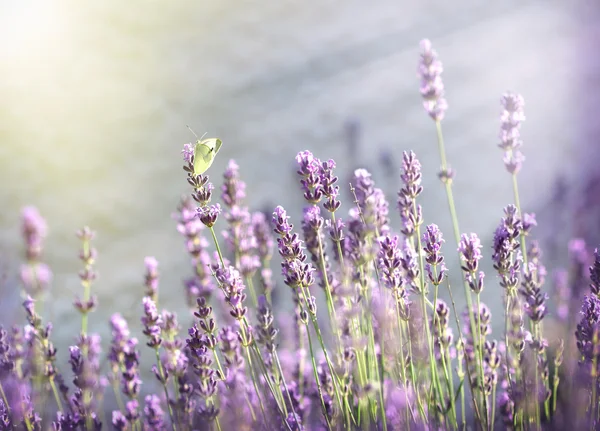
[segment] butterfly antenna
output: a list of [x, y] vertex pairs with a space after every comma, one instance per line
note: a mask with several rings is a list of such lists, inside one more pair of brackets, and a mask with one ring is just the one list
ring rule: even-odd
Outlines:
[[186, 125], [186, 126], [196, 138], [198, 138], [197, 134], [193, 131], [189, 125]]
[[200, 139], [201, 140], [206, 136], [207, 132], [205, 132]]

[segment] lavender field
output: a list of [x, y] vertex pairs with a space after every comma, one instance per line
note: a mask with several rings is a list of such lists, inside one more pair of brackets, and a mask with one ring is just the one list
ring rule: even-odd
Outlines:
[[[566, 423], [594, 429], [598, 412], [596, 374], [598, 262], [593, 253], [600, 236], [597, 226], [594, 95], [598, 74], [592, 53], [597, 40], [593, 9], [556, 2], [506, 2], [493, 6], [476, 3], [399, 5], [328, 2], [314, 9], [303, 3], [220, 6], [171, 5], [139, 15], [136, 7], [106, 4], [30, 11], [7, 2], [4, 31], [10, 38], [0, 57], [5, 70], [2, 150], [5, 210], [0, 219], [2, 322], [8, 331], [0, 340], [5, 427], [87, 429], [97, 428], [144, 429], [300, 429], [561, 428]], [[198, 171], [194, 146], [184, 147], [185, 173], [181, 168], [181, 146], [195, 139], [185, 125], [224, 142], [208, 172]], [[443, 71], [429, 46], [418, 43], [427, 35], [444, 64]], [[25, 32], [17, 23], [27, 18], [38, 31]]]

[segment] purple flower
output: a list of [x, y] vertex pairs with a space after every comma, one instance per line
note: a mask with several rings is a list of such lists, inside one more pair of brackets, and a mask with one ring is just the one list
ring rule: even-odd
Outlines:
[[350, 211], [350, 215], [353, 220], [354, 228], [350, 230], [354, 230], [361, 237], [380, 235], [386, 234], [389, 230], [388, 221], [389, 209], [389, 205], [382, 190], [376, 187], [371, 175], [366, 169], [357, 169], [354, 173], [354, 177], [352, 182], [356, 199], [356, 204], [358, 208], [354, 208]]
[[43, 246], [43, 240], [47, 234], [47, 226], [46, 222], [35, 207], [29, 206], [22, 209], [21, 216], [22, 223], [21, 227], [21, 231], [25, 242], [27, 259], [30, 260], [36, 260], [40, 257]]
[[502, 98], [501, 102], [503, 109], [501, 116], [500, 141], [499, 147], [505, 152], [504, 157], [504, 162], [507, 170], [512, 174], [518, 173], [525, 158], [520, 151], [522, 144], [520, 136], [520, 125], [525, 119], [523, 110], [524, 100], [521, 95], [513, 93], [505, 93]]
[[162, 431], [166, 429], [164, 422], [164, 413], [160, 405], [160, 399], [156, 395], [152, 394], [145, 397], [144, 416], [144, 430], [153, 431]]
[[422, 190], [421, 181], [421, 167], [420, 163], [413, 152], [404, 152], [402, 166], [403, 170], [400, 176], [402, 181], [402, 187], [398, 193], [398, 199], [397, 203], [400, 214], [402, 225], [401, 231], [405, 236], [410, 237], [414, 234], [416, 227], [422, 223], [421, 210], [420, 204], [416, 206], [416, 216], [414, 210], [415, 200]]
[[195, 150], [195, 145], [191, 143], [185, 143], [181, 152], [183, 154], [183, 158], [186, 163], [192, 164]]
[[301, 176], [301, 180], [300, 180], [304, 194], [304, 198], [310, 203], [315, 204], [319, 203], [323, 195], [321, 183], [321, 163], [319, 159], [315, 158], [310, 151], [302, 151], [295, 157], [298, 164], [297, 174]]
[[247, 312], [247, 308], [243, 305], [246, 298], [245, 288], [239, 271], [232, 266], [224, 268], [218, 268], [215, 275], [225, 296], [225, 301], [231, 306], [230, 314], [237, 320], [242, 320]]
[[158, 293], [159, 276], [158, 267], [158, 262], [155, 258], [151, 256], [147, 256], [144, 260], [146, 271], [144, 278], [144, 284], [146, 288], [145, 295], [149, 297], [154, 301], [157, 301]]
[[590, 277], [590, 282], [591, 280], [590, 286], [591, 292], [598, 297], [600, 297], [600, 254], [598, 250], [599, 249], [595, 249], [594, 254], [594, 261], [592, 265], [589, 269]]
[[220, 204], [202, 206], [197, 209], [198, 215], [200, 219], [204, 225], [210, 228], [215, 224], [219, 214], [221, 213], [221, 208]]
[[276, 348], [276, 338], [279, 331], [273, 326], [274, 322], [274, 317], [269, 303], [264, 295], [260, 295], [258, 302], [258, 310], [257, 314], [258, 326], [257, 341], [264, 346], [270, 357]]
[[20, 278], [25, 290], [35, 296], [44, 291], [48, 290], [52, 281], [53, 277], [52, 271], [48, 265], [40, 262], [41, 263], [29, 264], [23, 264], [21, 267]]
[[162, 342], [161, 331], [160, 325], [162, 324], [162, 319], [157, 310], [155, 302], [148, 297], [144, 297], [143, 300], [144, 315], [141, 319], [144, 328], [143, 332], [148, 338], [147, 346], [154, 348], [158, 348]]
[[239, 167], [234, 160], [230, 160], [224, 174], [224, 182], [221, 188], [222, 193], [221, 197], [226, 206], [229, 207], [237, 206], [241, 205], [246, 196], [246, 184], [239, 178]]
[[420, 92], [424, 100], [424, 108], [434, 121], [441, 121], [444, 117], [445, 112], [448, 106], [444, 96], [444, 86], [441, 77], [443, 70], [442, 64], [439, 60], [437, 54], [432, 48], [431, 42], [425, 38], [420, 44], [421, 50], [420, 59], [417, 70], [420, 81]]
[[598, 376], [598, 372], [600, 368], [600, 362], [598, 359], [600, 355], [600, 299], [594, 295], [585, 295], [581, 311], [581, 322], [577, 325], [576, 334], [577, 346], [582, 358], [580, 361], [585, 370], [591, 371], [592, 364], [596, 363], [595, 375]]
[[284, 235], [290, 233], [293, 227], [294, 226], [288, 222], [289, 218], [285, 210], [282, 206], [277, 206], [273, 214], [273, 224], [275, 225], [274, 232], [280, 235]]
[[323, 194], [328, 200], [324, 203], [324, 208], [328, 211], [333, 213], [342, 205], [338, 198], [339, 192], [339, 186], [333, 184], [337, 183], [338, 177], [333, 175], [333, 170], [337, 164], [331, 159], [325, 162], [322, 162], [321, 166], [320, 177], [321, 190]]

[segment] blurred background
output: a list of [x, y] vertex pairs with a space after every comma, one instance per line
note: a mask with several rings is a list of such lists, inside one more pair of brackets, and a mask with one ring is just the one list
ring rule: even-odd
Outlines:
[[[143, 292], [144, 256], [155, 256], [161, 264], [161, 305], [175, 311], [185, 311], [182, 279], [190, 274], [189, 261], [172, 215], [182, 194], [191, 192], [182, 169], [181, 145], [195, 139], [185, 125], [189, 125], [199, 134], [222, 137], [224, 145], [209, 174], [219, 188], [227, 161], [235, 158], [248, 185], [248, 203], [253, 210], [270, 210], [281, 203], [298, 222], [303, 204], [293, 157], [306, 148], [322, 159], [335, 158], [342, 187], [356, 167], [366, 167], [389, 196], [392, 218], [398, 227], [395, 202], [402, 151], [415, 150], [423, 165], [425, 191], [421, 198], [426, 223], [438, 223], [447, 236], [446, 256], [456, 274], [452, 232], [443, 188], [436, 177], [439, 164], [434, 124], [423, 109], [416, 74], [420, 39], [430, 38], [445, 67], [443, 76], [449, 108], [443, 124], [449, 162], [456, 172], [455, 193], [462, 231], [481, 234], [488, 269], [492, 234], [512, 196], [511, 181], [503, 166], [498, 140], [500, 97], [505, 90], [520, 92], [525, 97], [527, 120], [522, 129], [526, 161], [520, 177], [523, 210], [537, 213], [541, 227], [534, 232], [548, 247], [547, 260], [549, 268], [565, 255], [566, 241], [572, 232], [570, 212], [584, 190], [593, 200], [595, 182], [588, 179], [597, 168], [597, 151], [584, 144], [595, 137], [592, 89], [598, 85], [598, 67], [582, 62], [594, 56], [600, 39], [594, 32], [592, 2], [513, 0], [483, 2], [476, 0], [438, 1], [281, 0], [144, 2], [107, 0], [82, 2], [4, 1], [0, 2], [0, 196], [0, 256], [3, 274], [1, 322], [23, 321], [17, 273], [24, 252], [19, 230], [20, 208], [35, 204], [50, 226], [44, 257], [55, 273], [46, 316], [58, 323], [55, 338], [60, 352], [75, 339], [80, 317], [71, 305], [74, 293], [80, 293], [77, 229], [88, 224], [97, 234], [99, 278], [92, 289], [100, 298], [100, 309], [90, 317], [90, 329], [108, 335], [108, 316], [119, 310], [137, 327]], [[499, 306], [501, 292], [491, 271], [483, 299]], [[587, 234], [581, 218], [578, 234]]]

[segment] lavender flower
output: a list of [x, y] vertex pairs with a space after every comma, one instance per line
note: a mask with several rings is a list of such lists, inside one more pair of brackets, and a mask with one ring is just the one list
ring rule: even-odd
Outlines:
[[160, 405], [160, 400], [157, 396], [152, 394], [145, 397], [144, 416], [144, 430], [151, 431], [162, 431], [166, 429], [164, 421], [164, 413]]
[[278, 206], [273, 214], [274, 231], [281, 236], [277, 239], [280, 256], [285, 260], [282, 263], [282, 273], [286, 284], [292, 288], [307, 287], [313, 284], [314, 280], [313, 276], [314, 268], [311, 264], [305, 263], [306, 257], [302, 245], [302, 241], [298, 238], [297, 234], [292, 234], [293, 225], [289, 223], [287, 214], [283, 207]]
[[444, 278], [446, 269], [444, 263], [444, 258], [441, 254], [441, 246], [444, 241], [442, 234], [437, 225], [433, 224], [427, 226], [425, 233], [423, 235], [423, 249], [426, 255], [425, 260], [427, 262], [426, 269], [429, 279], [435, 286], [440, 285]]
[[35, 207], [24, 207], [21, 216], [22, 220], [21, 231], [25, 245], [25, 254], [26, 264], [21, 266], [21, 281], [26, 292], [35, 297], [48, 289], [52, 280], [52, 272], [48, 266], [41, 261], [44, 240], [47, 234], [47, 226], [45, 221], [41, 216]]
[[599, 249], [595, 249], [594, 254], [594, 260], [593, 265], [589, 267], [590, 279], [591, 283], [590, 284], [590, 289], [592, 293], [598, 297], [600, 297], [600, 254], [598, 250]]
[[421, 82], [420, 89], [421, 94], [424, 100], [424, 106], [426, 111], [434, 121], [441, 121], [444, 117], [445, 112], [448, 106], [444, 96], [444, 86], [441, 77], [443, 70], [442, 62], [438, 60], [437, 54], [433, 49], [430, 41], [425, 39], [420, 42], [421, 50], [420, 59], [418, 67], [418, 76]]
[[523, 110], [524, 100], [521, 95], [513, 93], [505, 93], [502, 97], [501, 102], [503, 109], [501, 116], [500, 141], [499, 147], [504, 151], [504, 163], [508, 172], [515, 175], [520, 171], [523, 161], [526, 159], [520, 151], [522, 144], [520, 133], [520, 125], [525, 119]]
[[219, 203], [214, 205], [210, 205], [202, 206], [198, 208], [198, 215], [200, 219], [204, 225], [210, 228], [215, 224], [219, 214], [221, 213], [221, 207]]
[[315, 158], [310, 151], [302, 151], [295, 157], [299, 167], [297, 172], [301, 177], [301, 183], [304, 194], [304, 198], [310, 203], [315, 204], [319, 203], [323, 195], [321, 187], [321, 163], [319, 159]]
[[465, 273], [466, 279], [471, 289], [474, 293], [478, 294], [483, 290], [484, 284], [484, 274], [481, 270], [477, 275], [478, 264], [482, 257], [480, 249], [482, 247], [479, 239], [476, 234], [472, 233], [470, 235], [462, 234], [458, 249], [460, 253], [462, 265], [461, 267]]
[[586, 295], [582, 306], [581, 313], [582, 317], [580, 322], [577, 326], [576, 334], [577, 347], [581, 354], [581, 363], [583, 367], [591, 372], [592, 366], [595, 362], [597, 368], [592, 375], [598, 376], [600, 369], [600, 362], [597, 360], [600, 355], [600, 299], [594, 295]]
[[230, 160], [223, 176], [225, 180], [221, 188], [222, 192], [222, 199], [226, 206], [231, 208], [235, 206], [241, 206], [246, 196], [246, 184], [240, 180], [239, 173], [239, 167], [234, 160]]
[[161, 330], [160, 326], [162, 323], [162, 319], [157, 310], [155, 302], [148, 297], [144, 297], [143, 300], [144, 315], [141, 320], [144, 327], [143, 333], [147, 336], [148, 340], [147, 344], [149, 347], [157, 349], [162, 344]]
[[233, 318], [237, 320], [242, 320], [247, 312], [247, 308], [243, 305], [246, 298], [245, 287], [241, 278], [239, 271], [232, 266], [224, 268], [218, 268], [216, 272], [216, 277], [225, 296], [225, 300], [231, 308], [230, 313]]
[[393, 237], [387, 236], [379, 241], [380, 250], [379, 253], [379, 266], [385, 286], [391, 289], [398, 307], [398, 311], [404, 320], [408, 320], [410, 312], [410, 302], [406, 289], [406, 285], [402, 271], [402, 256], [398, 246], [398, 236]]
[[208, 246], [208, 241], [201, 235], [204, 225], [197, 216], [197, 212], [195, 206], [190, 198], [182, 198], [178, 208], [178, 213], [173, 216], [178, 220], [177, 229], [185, 238], [186, 248], [192, 259], [192, 267], [194, 271], [194, 275], [184, 281], [187, 303], [189, 307], [193, 307], [196, 303], [197, 297], [209, 297], [215, 287], [210, 269], [211, 259], [207, 250]]
[[333, 175], [333, 170], [336, 166], [335, 161], [331, 159], [330, 160], [322, 162], [321, 166], [320, 177], [321, 190], [323, 195], [327, 200], [324, 204], [324, 208], [328, 211], [332, 213], [338, 210], [341, 205], [341, 203], [338, 198], [339, 192], [339, 186], [333, 184], [337, 183], [338, 177]]
[[257, 315], [258, 325], [257, 341], [264, 346], [267, 353], [267, 357], [270, 363], [272, 354], [276, 349], [276, 339], [279, 331], [274, 326], [274, 319], [270, 305], [265, 296], [261, 295], [258, 301], [258, 311]]
[[82, 242], [82, 247], [79, 254], [79, 258], [84, 265], [84, 269], [79, 273], [79, 277], [84, 288], [84, 292], [83, 299], [77, 296], [74, 302], [75, 308], [83, 315], [82, 332], [87, 332], [87, 314], [95, 310], [98, 304], [98, 300], [96, 295], [90, 295], [91, 282], [95, 281], [98, 275], [93, 266], [97, 257], [97, 252], [95, 248], [91, 247], [91, 240], [95, 238], [95, 234], [89, 227], [85, 226], [75, 234]]
[[263, 286], [265, 294], [269, 296], [274, 287], [274, 282], [272, 278], [272, 272], [269, 267], [272, 256], [273, 255], [274, 243], [272, 235], [270, 231], [271, 227], [264, 213], [260, 212], [252, 213], [251, 221], [254, 237], [256, 240], [256, 249], [260, 262], [260, 280]]
[[[412, 237], [417, 228], [423, 221], [421, 215], [421, 206], [415, 204], [416, 199], [423, 189], [421, 185], [421, 167], [420, 163], [413, 152], [403, 152], [403, 171], [400, 175], [403, 185], [398, 194], [398, 200], [397, 202], [402, 224], [401, 232], [408, 237]], [[416, 205], [416, 211], [413, 209]]]
[[158, 289], [159, 281], [158, 262], [155, 258], [151, 256], [147, 256], [144, 260], [146, 271], [144, 278], [144, 284], [146, 288], [145, 292], [145, 296], [149, 297], [153, 301], [156, 303], [158, 299]]

